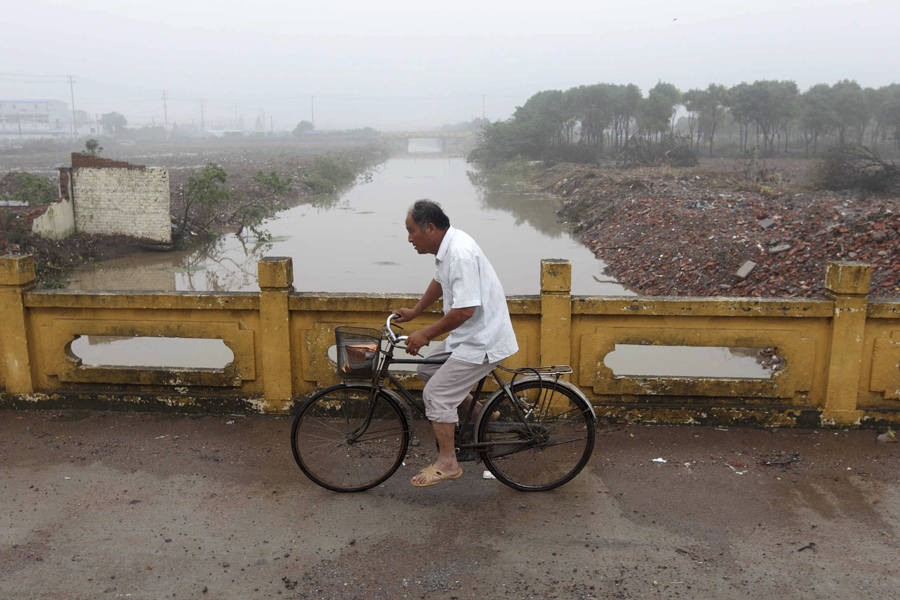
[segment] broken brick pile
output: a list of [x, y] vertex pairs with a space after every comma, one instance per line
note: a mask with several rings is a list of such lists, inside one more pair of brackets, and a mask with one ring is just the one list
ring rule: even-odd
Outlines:
[[146, 166], [142, 165], [136, 165], [123, 161], [118, 161], [89, 155], [74, 151], [71, 155], [71, 168], [116, 168], [142, 170], [146, 170]]
[[872, 265], [871, 297], [900, 297], [900, 199], [893, 197], [865, 197], [851, 193], [825, 193], [774, 181], [760, 184], [743, 181], [737, 172], [712, 171], [705, 169], [646, 169], [622, 171], [559, 164], [540, 178], [541, 187], [564, 199], [559, 215], [581, 235], [583, 243], [608, 264], [610, 274], [640, 294], [682, 296], [822, 297], [826, 262], [835, 260], [858, 261]]

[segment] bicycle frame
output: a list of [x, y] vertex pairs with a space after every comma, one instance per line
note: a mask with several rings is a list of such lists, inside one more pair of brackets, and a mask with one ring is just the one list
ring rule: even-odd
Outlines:
[[[374, 415], [376, 395], [385, 390], [386, 382], [390, 382], [401, 395], [407, 408], [412, 405], [422, 416], [427, 418], [425, 408], [415, 399], [398, 378], [389, 371], [391, 364], [444, 364], [444, 360], [430, 360], [426, 358], [396, 359], [392, 356], [401, 339], [386, 335], [389, 349], [380, 351], [383, 357], [373, 378], [370, 390], [370, 408], [363, 422], [350, 437], [355, 440], [362, 436], [368, 428]], [[454, 441], [457, 451], [465, 449], [481, 452], [489, 451], [493, 446], [509, 446], [522, 445], [516, 451], [524, 450], [532, 443], [529, 439], [518, 442], [508, 440], [501, 442], [475, 442], [475, 433], [473, 430], [471, 441], [465, 441], [468, 430], [462, 425], [457, 431]], [[498, 384], [498, 390], [488, 398], [488, 402], [497, 394], [504, 393], [511, 399], [530, 437], [536, 435], [536, 428], [528, 424], [526, 412], [518, 400], [511, 392], [512, 381], [507, 383], [498, 376], [496, 370], [492, 370], [490, 374]], [[487, 377], [487, 375], [478, 382], [473, 395], [473, 399], [466, 412], [463, 423], [470, 423]], [[410, 430], [415, 426], [410, 422]]]
[[[497, 375], [497, 369], [492, 370], [490, 374], [498, 384], [498, 389], [485, 401], [484, 406], [488, 406], [497, 394], [505, 394], [512, 402], [525, 429], [522, 433], [526, 434], [528, 439], [518, 441], [506, 440], [499, 442], [476, 442], [479, 431], [471, 430], [471, 441], [465, 441], [468, 431], [464, 424], [459, 427], [454, 438], [454, 443], [457, 451], [465, 449], [478, 453], [489, 452], [493, 446], [501, 446], [507, 449], [511, 446], [522, 446], [507, 454], [525, 450], [539, 438], [543, 426], [529, 423], [528, 414], [534, 407], [527, 410], [512, 392], [512, 388], [518, 376], [524, 373], [531, 373], [523, 380], [540, 382], [540, 388], [546, 383], [553, 394], [559, 385], [568, 388], [580, 395], [580, 390], [560, 379], [559, 367], [541, 367], [516, 370], [504, 369], [515, 374], [508, 383]], [[391, 329], [391, 321], [396, 315], [390, 315], [383, 329], [384, 339], [389, 345], [387, 349], [378, 349], [382, 357], [371, 383], [369, 400], [370, 406], [363, 422], [348, 438], [351, 442], [360, 438], [366, 432], [374, 415], [375, 407], [375, 399], [378, 393], [393, 393], [393, 389], [386, 387], [386, 383], [390, 382], [401, 396], [394, 395], [395, 399], [399, 400], [407, 415], [413, 416], [408, 407], [413, 406], [422, 416], [427, 418], [425, 407], [417, 401], [397, 377], [392, 374], [389, 369], [392, 364], [444, 364], [446, 360], [430, 360], [426, 357], [418, 358], [394, 358], [394, 352], [401, 342], [406, 341], [406, 336], [397, 336]], [[478, 383], [462, 424], [470, 423], [485, 382], [489, 376], [485, 375]], [[414, 422], [409, 420], [410, 435], [414, 434]], [[585, 399], [586, 404], [590, 407], [592, 417], [596, 419], [592, 405]], [[544, 375], [548, 373], [554, 374], [552, 381]]]

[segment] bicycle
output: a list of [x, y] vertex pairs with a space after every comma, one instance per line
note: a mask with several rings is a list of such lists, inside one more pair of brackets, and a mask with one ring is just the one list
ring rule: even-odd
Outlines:
[[[405, 458], [415, 425], [410, 406], [425, 416], [425, 409], [389, 369], [394, 364], [441, 364], [445, 361], [422, 358], [394, 358], [394, 350], [408, 337], [395, 335], [392, 313], [381, 329], [342, 326], [335, 328], [338, 374], [346, 381], [317, 392], [302, 404], [292, 427], [292, 449], [295, 460], [306, 476], [318, 485], [337, 492], [363, 491], [383, 483], [397, 470]], [[490, 373], [499, 386], [485, 401], [473, 427], [470, 422], [488, 375], [478, 382], [464, 419], [457, 427], [455, 441], [458, 461], [482, 461], [498, 480], [515, 489], [525, 491], [547, 491], [571, 481], [586, 465], [594, 447], [596, 418], [592, 406], [578, 388], [560, 377], [573, 372], [570, 366], [528, 367], [513, 370], [501, 366]], [[498, 370], [513, 374], [508, 383], [498, 375]]]

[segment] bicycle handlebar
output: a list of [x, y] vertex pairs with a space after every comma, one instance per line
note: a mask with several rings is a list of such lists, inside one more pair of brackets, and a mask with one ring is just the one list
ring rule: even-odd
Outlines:
[[407, 340], [409, 336], [397, 336], [391, 328], [391, 321], [401, 316], [396, 314], [391, 313], [386, 320], [385, 329], [389, 338], [392, 343], [396, 344], [403, 341]]

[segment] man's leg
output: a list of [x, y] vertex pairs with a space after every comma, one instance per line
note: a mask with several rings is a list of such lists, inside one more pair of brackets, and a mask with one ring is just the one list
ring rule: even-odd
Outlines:
[[[430, 379], [434, 376], [442, 365], [438, 364], [420, 364], [417, 368], [417, 373], [420, 379], [427, 384]], [[433, 348], [427, 358], [438, 359], [449, 359], [451, 352], [446, 351], [444, 341], [434, 342]], [[464, 411], [468, 411], [470, 405], [473, 399], [472, 393], [469, 393], [461, 404]], [[477, 402], [475, 410], [472, 413], [470, 422], [474, 423], [481, 408], [481, 403]]]
[[[456, 360], [451, 358], [428, 380], [423, 395], [426, 406], [426, 414], [432, 424], [439, 447], [439, 458], [433, 465], [446, 476], [453, 476], [459, 472], [459, 466], [456, 458], [454, 434], [458, 417], [457, 408], [467, 398], [471, 403], [471, 397], [468, 393], [475, 383], [491, 371], [496, 363], [486, 363], [479, 365]], [[413, 478], [413, 482], [419, 484], [427, 483], [428, 475], [420, 473]]]

